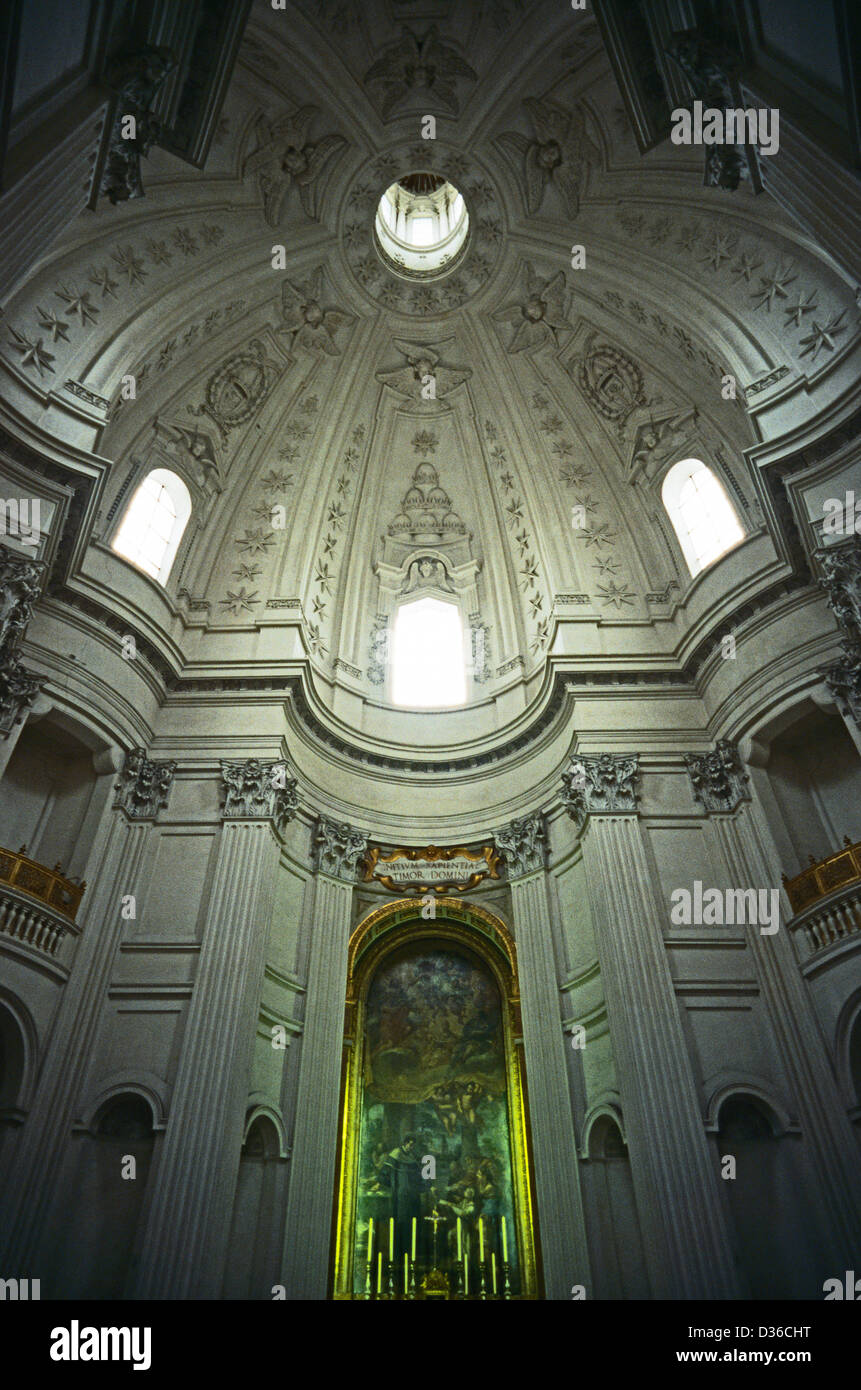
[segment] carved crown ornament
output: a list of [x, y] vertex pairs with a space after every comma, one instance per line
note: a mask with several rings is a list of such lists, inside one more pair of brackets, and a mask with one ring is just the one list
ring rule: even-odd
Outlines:
[[117, 782], [114, 807], [123, 810], [130, 820], [140, 820], [155, 819], [159, 810], [167, 807], [177, 765], [176, 761], [155, 761], [148, 759], [144, 747], [135, 747], [127, 754]]
[[465, 892], [473, 888], [486, 877], [499, 878], [500, 857], [493, 845], [486, 845], [476, 852], [464, 846], [442, 848], [431, 845], [425, 848], [398, 848], [385, 853], [377, 846], [369, 847], [361, 864], [364, 881], [378, 881], [391, 892], [425, 894], [430, 893], [443, 894], [450, 891]]
[[291, 776], [288, 764], [282, 760], [267, 761], [252, 758], [242, 761], [221, 761], [222, 795], [222, 815], [224, 820], [249, 819], [270, 819], [279, 828], [295, 815], [299, 802], [296, 779]]
[[562, 775], [562, 801], [569, 814], [582, 827], [590, 814], [637, 814], [637, 782], [639, 778], [639, 757], [635, 754], [616, 755], [605, 753], [594, 755], [578, 755], [572, 758], [569, 768]]
[[737, 748], [731, 741], [724, 739], [718, 741], [714, 750], [702, 755], [685, 755], [685, 760], [694, 795], [708, 814], [734, 811], [743, 800], [749, 799], [745, 786], [749, 779], [743, 768]]
[[16, 723], [21, 722], [38, 694], [43, 682], [24, 668], [18, 658], [17, 649], [31, 616], [34, 604], [40, 593], [45, 567], [44, 562], [30, 559], [0, 544], [0, 735], [8, 735]]

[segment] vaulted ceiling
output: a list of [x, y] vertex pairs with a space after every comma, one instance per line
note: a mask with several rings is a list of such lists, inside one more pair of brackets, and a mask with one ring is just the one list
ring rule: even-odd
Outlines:
[[[101, 421], [96, 448], [112, 465], [96, 536], [103, 549], [97, 582], [121, 591], [126, 566], [107, 551], [115, 520], [142, 466], [176, 466], [194, 481], [193, 536], [168, 587], [184, 628], [176, 646], [208, 668], [276, 653], [282, 623], [299, 633], [286, 654], [306, 662], [315, 699], [350, 726], [382, 740], [391, 728], [379, 667], [379, 632], [410, 556], [441, 558], [482, 636], [474, 728], [494, 736], [546, 691], [548, 658], [595, 668], [678, 663], [731, 592], [777, 565], [775, 521], [743, 454], [768, 426], [756, 417], [760, 386], [803, 379], [811, 390], [840, 370], [859, 332], [853, 290], [766, 196], [702, 187], [702, 151], [665, 144], [640, 156], [593, 17], [553, 0], [456, 5], [390, 0], [294, 4], [281, 11], [260, 0], [253, 10], [217, 138], [203, 172], [157, 150], [143, 166], [146, 198], [83, 215], [8, 304], [2, 353], [19, 393], [46, 431], [59, 428], [53, 391]], [[425, 170], [446, 176], [466, 197], [471, 236], [464, 260], [446, 277], [421, 283], [393, 275], [373, 248], [373, 218], [380, 195], [396, 178]], [[693, 454], [718, 465], [749, 536], [741, 552], [693, 587], [658, 496], [665, 462]], [[130, 610], [147, 607], [142, 588], [127, 597]], [[436, 399], [421, 395], [426, 375], [434, 376]], [[441, 744], [462, 738], [450, 722]]]

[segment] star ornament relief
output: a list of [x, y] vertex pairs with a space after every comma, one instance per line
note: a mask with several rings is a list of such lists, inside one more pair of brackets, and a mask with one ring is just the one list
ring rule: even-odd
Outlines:
[[265, 532], [261, 526], [253, 529], [246, 528], [243, 538], [236, 538], [236, 544], [244, 551], [250, 554], [266, 553], [269, 547], [274, 543], [275, 537], [273, 531]]
[[815, 320], [811, 320], [811, 332], [800, 339], [800, 345], [803, 350], [800, 355], [805, 357], [809, 352], [814, 361], [821, 348], [832, 352], [835, 348], [834, 338], [839, 334], [845, 331], [845, 325], [841, 325], [846, 312], [845, 310], [838, 314], [831, 314], [825, 323], [821, 324]]
[[58, 316], [51, 311], [46, 311], [40, 307], [37, 307], [39, 326], [51, 333], [52, 343], [59, 340], [68, 341], [68, 330], [69, 326], [64, 319]]
[[88, 322], [96, 322], [99, 312], [98, 308], [91, 303], [89, 291], [80, 293], [64, 286], [54, 292], [56, 297], [63, 301], [67, 306], [66, 312], [70, 315], [77, 315], [82, 325]]
[[234, 616], [238, 616], [244, 611], [252, 611], [254, 605], [259, 601], [257, 597], [258, 591], [247, 593], [244, 585], [236, 592], [228, 590], [225, 598], [219, 601], [223, 610], [231, 612]]
[[611, 579], [606, 585], [597, 584], [597, 589], [603, 600], [605, 606], [613, 606], [617, 609], [633, 605], [636, 596], [631, 594], [626, 584], [618, 585]]
[[35, 367], [41, 378], [46, 370], [52, 373], [55, 369], [51, 364], [55, 360], [54, 355], [43, 348], [43, 339], [39, 338], [34, 342], [10, 326], [11, 342], [21, 355], [21, 366]]
[[791, 265], [787, 265], [776, 268], [765, 276], [760, 277], [760, 288], [750, 296], [757, 301], [754, 307], [758, 309], [764, 306], [769, 313], [776, 298], [788, 298], [788, 292], [786, 287], [797, 279], [797, 275]]

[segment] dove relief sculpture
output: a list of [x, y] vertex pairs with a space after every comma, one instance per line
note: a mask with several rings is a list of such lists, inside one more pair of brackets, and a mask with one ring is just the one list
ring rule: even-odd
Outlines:
[[384, 50], [382, 57], [366, 72], [364, 80], [366, 84], [377, 83], [382, 87], [381, 112], [385, 119], [400, 101], [414, 90], [430, 94], [442, 106], [455, 115], [459, 112], [456, 78], [477, 79], [477, 74], [456, 52], [450, 45], [443, 44], [439, 38], [436, 26], [432, 25], [421, 40], [405, 26], [398, 42]]
[[471, 369], [444, 365], [441, 360], [442, 350], [454, 341], [453, 336], [434, 344], [417, 344], [398, 339], [393, 340], [394, 346], [406, 359], [406, 364], [396, 369], [379, 371], [375, 374], [378, 381], [388, 386], [403, 398], [415, 400], [430, 400], [443, 398], [472, 376]]

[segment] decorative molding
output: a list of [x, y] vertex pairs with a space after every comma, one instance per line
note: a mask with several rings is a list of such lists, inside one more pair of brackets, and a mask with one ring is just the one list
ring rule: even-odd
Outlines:
[[360, 669], [353, 666], [341, 658], [336, 658], [333, 663], [333, 669], [335, 672], [342, 670], [355, 679], [362, 679], [362, 673]]
[[401, 893], [405, 892], [442, 894], [451, 890], [462, 892], [470, 890], [486, 877], [498, 878], [500, 859], [493, 846], [483, 846], [480, 852], [471, 851], [465, 846], [442, 848], [431, 846], [421, 849], [399, 848], [384, 854], [378, 846], [368, 848], [362, 865], [365, 881], [377, 880], [392, 892]]
[[591, 603], [590, 595], [586, 593], [561, 593], [554, 595], [554, 606], [562, 606], [569, 605], [578, 606], [587, 605]]
[[532, 141], [519, 132], [507, 132], [499, 136], [499, 142], [522, 158], [526, 208], [530, 216], [540, 212], [548, 186], [553, 185], [559, 194], [566, 216], [572, 220], [579, 212], [581, 191], [590, 169], [602, 167], [601, 151], [587, 134], [584, 107], [577, 105], [570, 111], [548, 99], [525, 98], [523, 104], [531, 119], [534, 135]]
[[283, 760], [265, 761], [252, 758], [242, 761], [221, 761], [222, 789], [222, 815], [224, 820], [243, 819], [270, 819], [278, 827], [290, 820], [296, 812], [299, 802], [296, 779], [289, 776], [289, 765]]
[[167, 807], [177, 764], [175, 760], [159, 762], [148, 760], [144, 747], [135, 747], [127, 754], [115, 791], [114, 809], [122, 809], [131, 820], [155, 819], [159, 810]]
[[110, 400], [91, 390], [76, 380], [66, 379], [64, 384], [66, 390], [94, 407], [107, 411], [110, 406]]
[[368, 836], [347, 823], [339, 823], [325, 817], [319, 817], [314, 840], [316, 871], [350, 882], [355, 881], [359, 863], [367, 854]]
[[604, 753], [596, 755], [579, 755], [573, 758], [568, 770], [562, 774], [562, 802], [571, 817], [581, 826], [590, 814], [638, 814], [637, 806], [638, 790], [636, 784], [639, 778], [639, 756], [635, 754], [617, 755]]
[[0, 735], [6, 738], [16, 724], [21, 723], [44, 682], [21, 665], [17, 649], [31, 617], [33, 606], [40, 593], [45, 571], [44, 562], [21, 555], [4, 545], [0, 545]]
[[539, 812], [516, 820], [493, 832], [493, 838], [498, 849], [505, 859], [509, 878], [519, 877], [544, 869], [546, 860], [546, 830], [544, 815]]
[[456, 116], [459, 111], [456, 79], [476, 81], [478, 76], [472, 67], [462, 59], [454, 48], [440, 40], [436, 24], [432, 24], [421, 38], [405, 25], [398, 41], [384, 49], [382, 56], [365, 73], [363, 83], [368, 86], [377, 84], [382, 90], [380, 109], [384, 120], [388, 118], [396, 106], [415, 89], [430, 97], [432, 110], [434, 100], [442, 110]]
[[854, 639], [861, 639], [861, 537], [853, 535], [848, 542], [820, 549], [816, 553], [822, 573], [818, 583], [826, 590], [828, 603], [833, 612], [840, 627]]
[[748, 400], [767, 389], [790, 374], [790, 368], [785, 365], [781, 365], [769, 373], [749, 384], [744, 390], [745, 398]]
[[329, 134], [312, 143], [308, 137], [309, 126], [321, 112], [314, 105], [293, 108], [274, 122], [261, 113], [254, 124], [258, 147], [244, 159], [242, 177], [254, 177], [262, 201], [264, 217], [270, 227], [277, 228], [291, 189], [296, 188], [304, 213], [311, 219], [318, 220], [318, 181], [326, 165], [348, 145], [343, 135]]
[[685, 760], [694, 796], [703, 806], [707, 814], [731, 812], [743, 801], [750, 799], [745, 785], [749, 780], [740, 759], [736, 745], [728, 740], [718, 740], [714, 750], [702, 755], [685, 754]]

